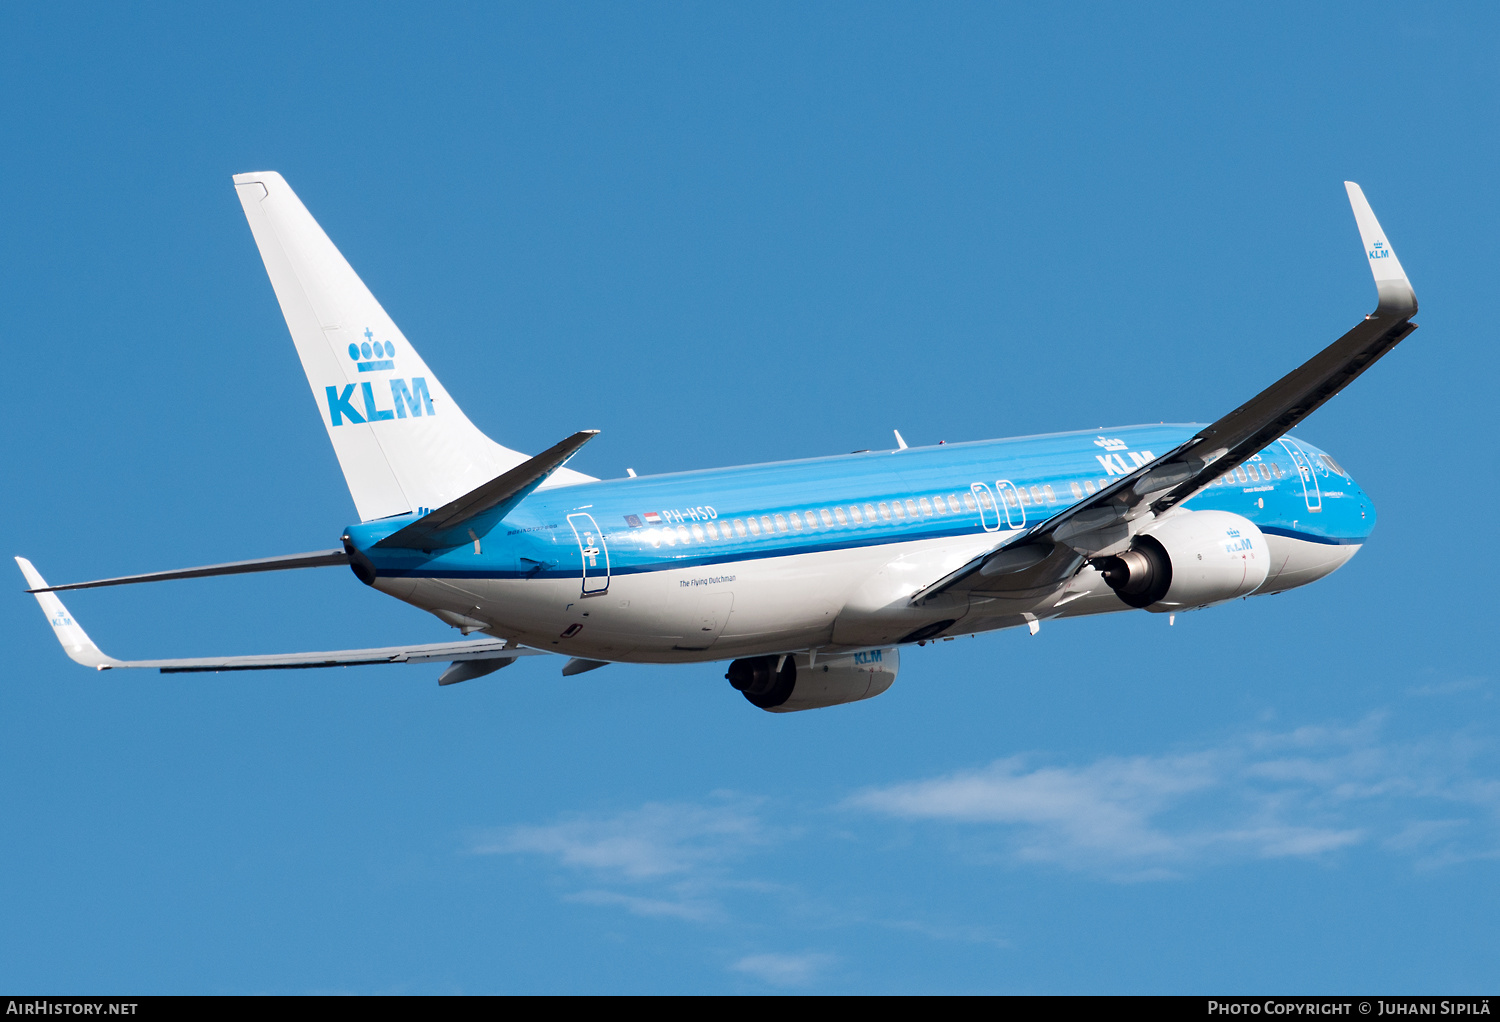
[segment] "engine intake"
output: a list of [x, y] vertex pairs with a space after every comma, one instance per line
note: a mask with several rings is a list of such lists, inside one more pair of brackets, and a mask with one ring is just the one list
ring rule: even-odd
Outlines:
[[807, 654], [788, 655], [784, 658], [774, 655], [736, 660], [729, 667], [725, 678], [755, 706], [773, 712], [788, 712], [825, 707], [867, 699], [885, 692], [894, 681], [899, 668], [899, 651], [892, 648], [818, 658], [812, 665]]
[[1246, 518], [1225, 511], [1203, 510], [1178, 513], [1144, 531], [1123, 554], [1095, 559], [1094, 564], [1108, 584], [1127, 605], [1156, 612], [1173, 612], [1201, 607], [1248, 595], [1264, 583], [1270, 566], [1269, 549], [1262, 531]]

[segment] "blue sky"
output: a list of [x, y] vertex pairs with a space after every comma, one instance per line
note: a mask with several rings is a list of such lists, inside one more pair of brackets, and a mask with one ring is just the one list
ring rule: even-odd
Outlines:
[[[1076, 6], [1068, 10], [974, 5], [260, 6], [8, 7], [0, 12], [0, 294], [6, 370], [0, 531], [56, 582], [329, 547], [354, 515], [229, 179], [259, 168], [283, 172], [471, 418], [506, 445], [537, 452], [578, 428], [602, 429], [575, 466], [604, 477], [875, 448], [898, 427], [913, 444], [1154, 421], [1210, 421], [1351, 327], [1375, 299], [1341, 181], [1362, 183], [1422, 298], [1421, 330], [1299, 430], [1346, 464], [1380, 508], [1375, 538], [1344, 570], [1311, 588], [1165, 621], [1137, 613], [913, 649], [890, 693], [857, 706], [780, 717], [752, 709], [713, 667], [613, 667], [566, 680], [545, 660], [440, 691], [433, 666], [192, 677], [88, 672], [63, 658], [17, 573], [0, 615], [0, 986], [44, 992], [1492, 991], [1500, 974], [1500, 729], [1488, 512], [1497, 502], [1493, 433], [1497, 14], [1485, 5]], [[444, 639], [452, 630], [332, 570], [73, 594], [67, 603], [107, 652], [127, 657], [318, 649]]]

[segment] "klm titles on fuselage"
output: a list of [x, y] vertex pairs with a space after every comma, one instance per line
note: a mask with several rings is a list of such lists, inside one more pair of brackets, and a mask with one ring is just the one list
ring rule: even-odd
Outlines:
[[[325, 386], [326, 397], [331, 426], [340, 426], [346, 422], [367, 423], [435, 415], [435, 409], [425, 377], [414, 377], [409, 380], [392, 377], [387, 380], [390, 388], [392, 408], [379, 408], [373, 384], [369, 381], [358, 384], [362, 400], [362, 410], [355, 408], [353, 401], [356, 384], [346, 384], [341, 392], [337, 386]], [[395, 345], [389, 341], [373, 341], [373, 333], [368, 327], [364, 333], [366, 340], [361, 344], [350, 343], [346, 351], [360, 373], [394, 369]]]
[[[1093, 443], [1111, 453], [1103, 455], [1096, 455], [1096, 459], [1104, 470], [1107, 476], [1126, 475], [1148, 462], [1155, 460], [1155, 456], [1152, 452], [1145, 450], [1137, 452], [1127, 450], [1127, 443], [1123, 439], [1100, 436]], [[1127, 464], [1124, 459], [1127, 455], [1134, 464]]]

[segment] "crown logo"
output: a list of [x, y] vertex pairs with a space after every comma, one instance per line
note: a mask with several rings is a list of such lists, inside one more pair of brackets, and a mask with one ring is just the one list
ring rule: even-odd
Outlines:
[[1108, 438], [1101, 436], [1094, 441], [1094, 444], [1108, 451], [1115, 451], [1124, 450], [1129, 446], [1124, 440], [1117, 438]]
[[350, 343], [347, 350], [351, 359], [355, 361], [359, 372], [365, 372], [394, 369], [395, 345], [391, 342], [372, 341], [373, 333], [368, 327], [364, 333], [366, 340], [363, 344]]

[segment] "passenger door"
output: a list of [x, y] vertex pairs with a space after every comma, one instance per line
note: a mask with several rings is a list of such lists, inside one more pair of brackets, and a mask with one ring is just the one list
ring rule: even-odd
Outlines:
[[1321, 494], [1316, 475], [1309, 458], [1295, 441], [1283, 438], [1279, 441], [1292, 460], [1301, 478], [1307, 508], [1311, 512], [1321, 512]]
[[580, 550], [582, 566], [581, 578], [583, 595], [595, 595], [607, 592], [610, 578], [609, 557], [603, 534], [592, 517], [586, 513], [576, 513], [566, 516], [572, 528]]

